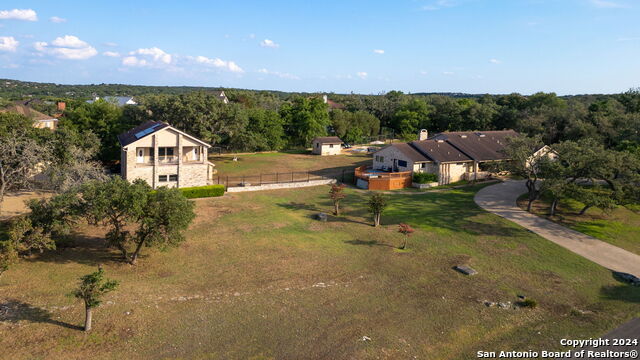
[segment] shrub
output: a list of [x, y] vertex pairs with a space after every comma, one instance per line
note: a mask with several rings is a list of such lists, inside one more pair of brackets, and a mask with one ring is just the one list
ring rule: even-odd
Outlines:
[[437, 176], [436, 174], [430, 173], [419, 172], [415, 172], [413, 175], [413, 182], [421, 184], [429, 183], [438, 181]]
[[223, 196], [225, 191], [224, 185], [209, 185], [205, 186], [182, 188], [179, 189], [184, 196], [189, 199], [210, 197], [214, 197]]
[[538, 304], [536, 300], [530, 299], [527, 299], [517, 302], [517, 305], [521, 307], [536, 308]]

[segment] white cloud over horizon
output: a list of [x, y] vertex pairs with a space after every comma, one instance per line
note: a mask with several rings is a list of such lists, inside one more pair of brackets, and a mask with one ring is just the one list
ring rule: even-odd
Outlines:
[[32, 9], [13, 9], [11, 10], [4, 10], [0, 11], [0, 19], [7, 20], [11, 19], [11, 20], [34, 21], [38, 21], [37, 13]]
[[375, 49], [374, 48], [373, 53], [378, 54], [384, 54], [385, 52], [385, 50], [381, 49]]
[[493, 58], [488, 61], [493, 64], [499, 64], [503, 62], [497, 59]]
[[357, 76], [361, 79], [363, 79], [363, 80], [367, 78], [368, 77], [368, 73], [366, 72], [357, 72], [356, 75]]
[[67, 19], [56, 16], [54, 16], [49, 19], [52, 23], [63, 23], [67, 22]]
[[101, 54], [108, 57], [120, 57], [120, 53], [112, 51], [106, 51]]
[[33, 47], [42, 55], [49, 54], [61, 59], [76, 60], [86, 60], [98, 54], [97, 50], [86, 42], [73, 35], [65, 35], [65, 36], [54, 39], [51, 44], [44, 42], [36, 42]]
[[268, 39], [265, 39], [259, 43], [263, 47], [274, 48], [278, 48], [280, 45], [272, 40]]
[[226, 61], [219, 58], [210, 58], [203, 56], [198, 56], [190, 58], [197, 63], [218, 68], [229, 71], [235, 73], [244, 73], [244, 70], [233, 61]]
[[10, 36], [4, 36], [0, 37], [0, 51], [4, 51], [15, 52], [19, 44], [19, 40], [18, 42], [14, 37]]
[[172, 63], [173, 57], [158, 47], [154, 47], [150, 48], [140, 48], [134, 51], [129, 52], [129, 56], [122, 58], [122, 65], [130, 67], [161, 67], [169, 65]]
[[629, 6], [625, 4], [618, 2], [606, 0], [590, 0], [590, 3], [594, 6], [598, 8], [628, 8]]
[[265, 68], [261, 68], [256, 72], [267, 75], [272, 75], [280, 78], [294, 80], [299, 80], [302, 79], [298, 76], [288, 73], [284, 73], [276, 71], [272, 71], [268, 70]]

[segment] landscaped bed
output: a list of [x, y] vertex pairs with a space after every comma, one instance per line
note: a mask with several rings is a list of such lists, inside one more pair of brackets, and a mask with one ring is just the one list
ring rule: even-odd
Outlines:
[[[320, 358], [329, 359], [473, 359], [478, 350], [560, 350], [560, 338], [580, 339], [598, 336], [639, 313], [640, 288], [616, 282], [610, 272], [522, 228], [476, 207], [472, 198], [479, 186], [437, 193], [389, 195], [391, 205], [382, 218], [382, 228], [373, 228], [366, 207], [367, 193], [346, 189], [348, 196], [342, 203], [344, 216], [321, 222], [314, 219], [315, 214], [332, 210], [327, 187], [234, 194], [197, 201], [196, 219], [181, 246], [164, 252], [149, 249], [136, 267], [119, 262], [118, 253], [103, 247], [104, 229], [82, 227], [76, 247], [34, 256], [14, 266], [0, 277], [0, 347], [7, 358], [169, 358], [278, 359]], [[105, 304], [94, 313], [94, 331], [88, 335], [72, 327], [81, 324], [85, 312], [80, 303], [65, 295], [76, 286], [77, 278], [95, 269], [101, 263], [109, 277], [121, 281], [120, 289], [105, 298]], [[484, 302], [515, 302], [520, 294], [537, 302], [537, 308], [485, 307]], [[416, 229], [404, 252], [394, 250], [403, 241], [396, 227], [403, 221]], [[454, 265], [469, 265], [480, 273], [471, 277], [456, 272]]]

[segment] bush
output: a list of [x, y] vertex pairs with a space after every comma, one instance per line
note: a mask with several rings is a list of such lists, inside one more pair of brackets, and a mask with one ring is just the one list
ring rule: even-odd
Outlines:
[[210, 197], [214, 197], [223, 196], [225, 191], [224, 185], [209, 185], [207, 186], [192, 187], [182, 188], [179, 189], [184, 196], [189, 199]]
[[414, 172], [413, 177], [413, 182], [421, 184], [429, 183], [438, 181], [437, 176], [436, 174], [430, 173], [418, 172]]
[[538, 304], [536, 300], [530, 299], [527, 299], [517, 302], [517, 305], [521, 307], [536, 308]]

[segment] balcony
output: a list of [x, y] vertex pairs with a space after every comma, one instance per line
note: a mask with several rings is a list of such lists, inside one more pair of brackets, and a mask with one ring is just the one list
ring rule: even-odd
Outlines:
[[158, 157], [158, 162], [160, 165], [167, 164], [178, 164], [178, 156], [174, 155], [162, 155]]

